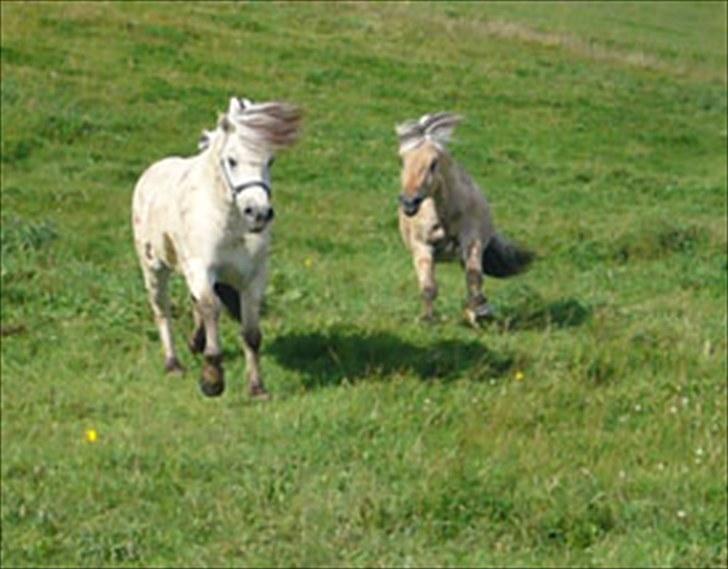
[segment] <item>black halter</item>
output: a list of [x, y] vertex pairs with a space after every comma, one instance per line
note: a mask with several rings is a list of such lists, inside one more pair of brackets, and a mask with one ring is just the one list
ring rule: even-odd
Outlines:
[[266, 193], [269, 199], [270, 199], [272, 191], [270, 186], [265, 180], [255, 180], [242, 183], [238, 185], [234, 185], [229, 173], [224, 159], [221, 159], [221, 168], [225, 179], [233, 194], [234, 199], [236, 197], [245, 190], [254, 187], [261, 187]]

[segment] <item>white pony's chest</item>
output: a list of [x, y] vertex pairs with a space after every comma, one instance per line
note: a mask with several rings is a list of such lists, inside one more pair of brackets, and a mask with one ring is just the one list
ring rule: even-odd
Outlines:
[[194, 192], [184, 200], [181, 218], [182, 227], [180, 233], [186, 236], [185, 243], [185, 257], [188, 263], [212, 272], [215, 279], [239, 288], [246, 286], [259, 272], [261, 267], [265, 264], [270, 236], [267, 228], [260, 233], [251, 233], [246, 231], [242, 223], [236, 223], [234, 216], [232, 222], [228, 204], [212, 200], [202, 192]]
[[233, 234], [215, 247], [212, 260], [212, 269], [220, 281], [239, 287], [245, 286], [257, 275], [267, 256], [269, 239], [268, 230], [260, 234], [249, 233], [237, 236]]

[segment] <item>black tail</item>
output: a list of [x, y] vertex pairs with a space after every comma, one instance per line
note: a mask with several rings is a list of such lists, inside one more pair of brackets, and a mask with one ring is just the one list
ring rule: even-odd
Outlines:
[[509, 277], [520, 273], [526, 270], [535, 257], [534, 253], [528, 250], [522, 248], [508, 241], [501, 234], [496, 234], [491, 239], [482, 256], [483, 272], [487, 275], [502, 278]]
[[223, 283], [216, 282], [213, 289], [231, 316], [238, 321], [241, 321], [241, 315], [240, 294], [238, 290], [231, 286]]

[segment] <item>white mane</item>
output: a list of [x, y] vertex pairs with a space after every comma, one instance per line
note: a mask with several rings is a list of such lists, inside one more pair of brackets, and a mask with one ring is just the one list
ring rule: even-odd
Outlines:
[[202, 151], [211, 146], [217, 137], [221, 134], [235, 130], [239, 136], [251, 145], [273, 151], [288, 147], [295, 143], [298, 137], [301, 114], [297, 107], [284, 102], [254, 103], [248, 99], [232, 97], [227, 113], [221, 115], [215, 128], [211, 130], [204, 129], [198, 142], [198, 149]]
[[301, 115], [300, 110], [293, 105], [282, 102], [253, 103], [247, 99], [241, 99], [233, 97], [230, 101], [228, 112], [219, 119], [216, 129], [211, 132], [206, 130], [210, 143], [218, 133], [235, 131], [247, 144], [272, 152], [288, 147], [294, 144], [298, 138]]

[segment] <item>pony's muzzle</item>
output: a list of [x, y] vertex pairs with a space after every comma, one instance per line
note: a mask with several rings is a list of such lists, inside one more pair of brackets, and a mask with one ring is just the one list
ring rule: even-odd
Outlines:
[[275, 215], [274, 209], [270, 207], [255, 209], [250, 215], [253, 227], [252, 228], [252, 232], [260, 232], [274, 219]]
[[424, 197], [419, 194], [411, 197], [404, 194], [401, 194], [399, 198], [400, 203], [402, 207], [404, 213], [409, 217], [414, 216], [418, 211], [422, 202], [424, 201]]

